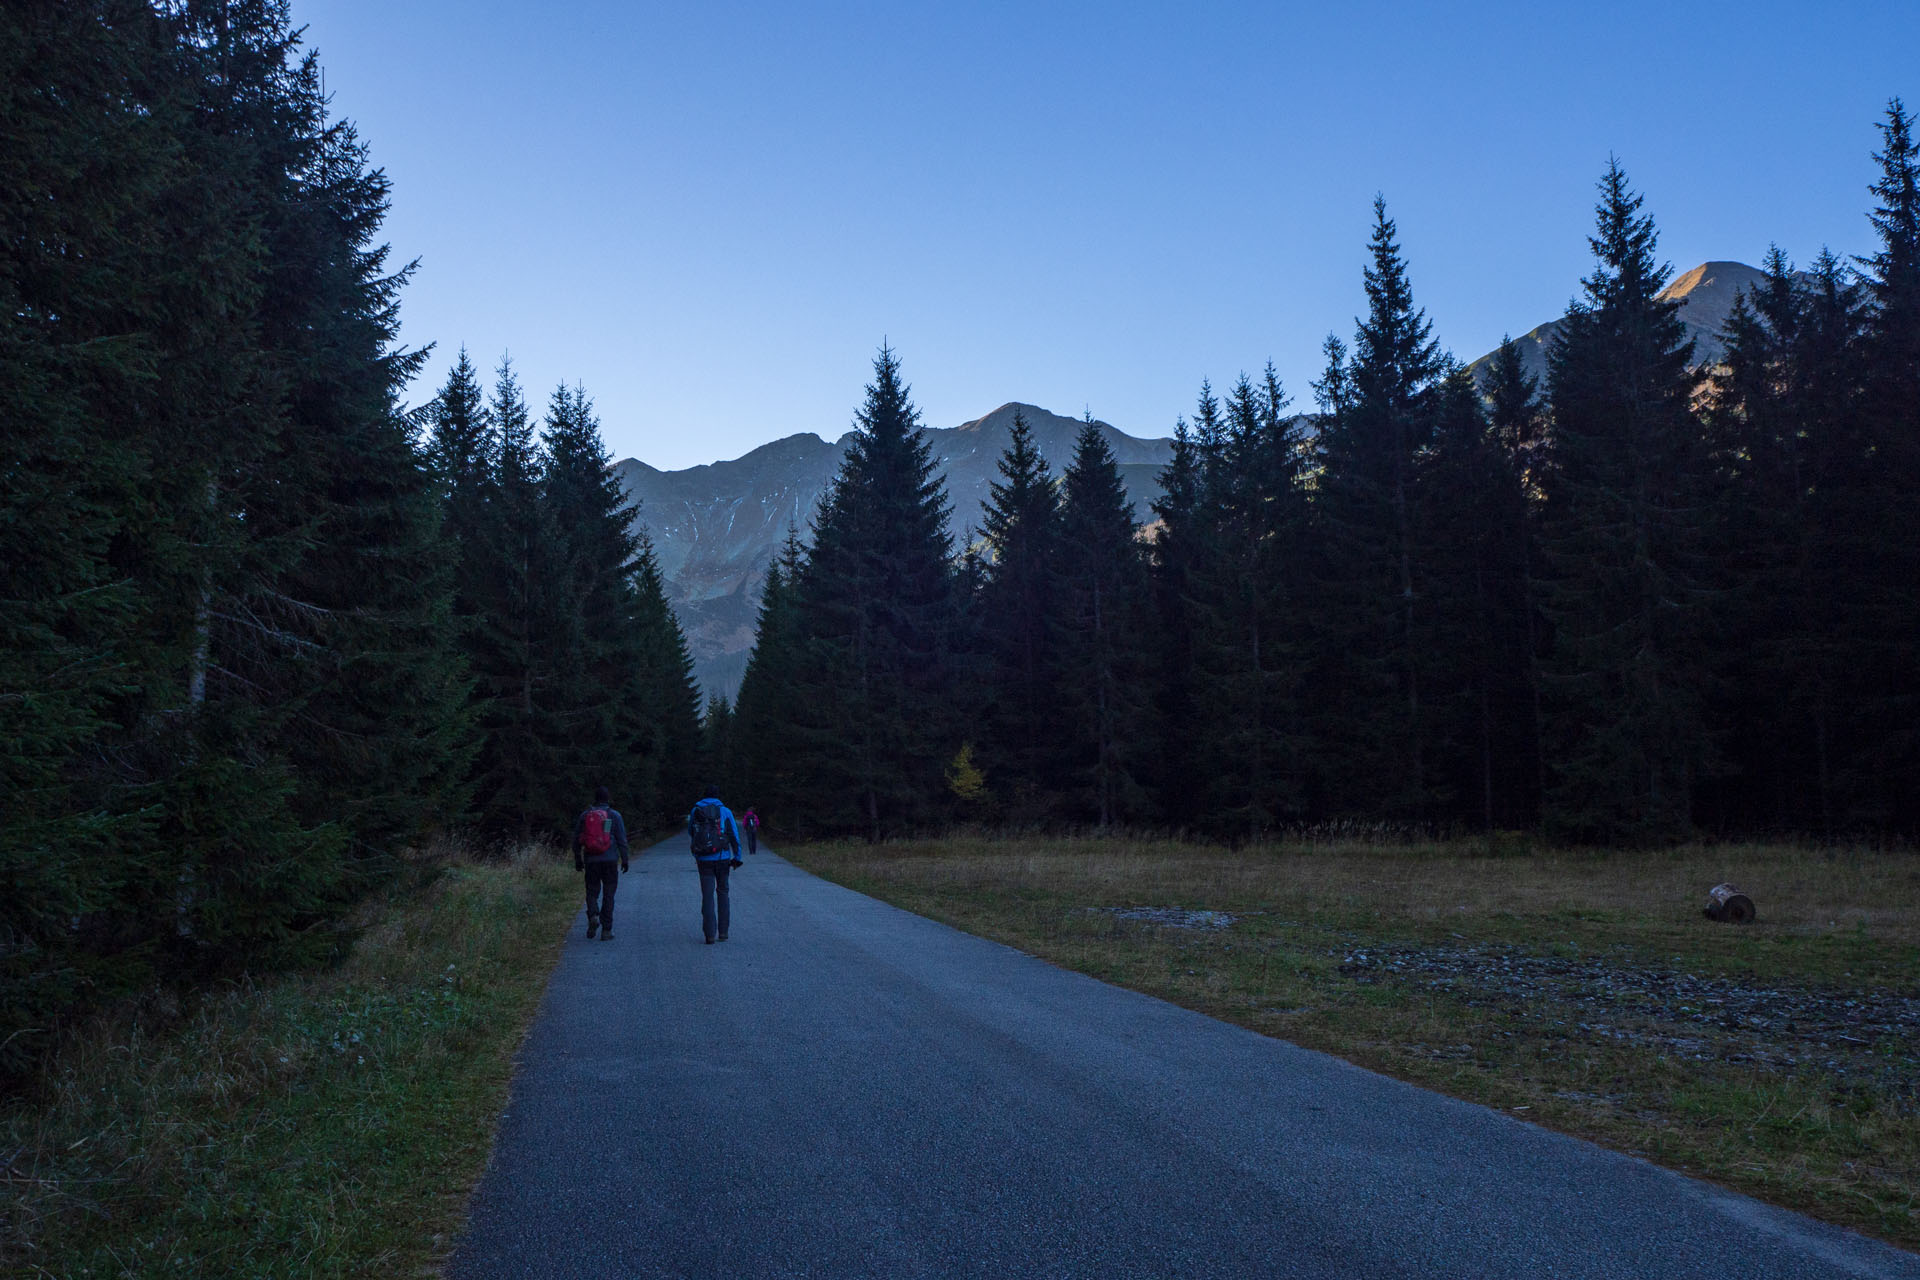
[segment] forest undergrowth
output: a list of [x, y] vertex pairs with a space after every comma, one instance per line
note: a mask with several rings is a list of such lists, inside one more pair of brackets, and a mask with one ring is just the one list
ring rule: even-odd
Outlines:
[[[1536, 849], [1517, 839], [1492, 857], [1484, 844], [1300, 843], [1235, 851], [1159, 840], [967, 838], [783, 847], [797, 863], [860, 891], [1071, 968], [1638, 1156], [1914, 1249], [1920, 1241], [1920, 858], [1910, 853], [1747, 844], [1636, 852]], [[1758, 905], [1757, 922], [1737, 927], [1703, 918], [1707, 888], [1734, 880]]]
[[360, 933], [348, 957], [333, 970], [227, 983], [186, 999], [158, 994], [104, 1012], [66, 1034], [29, 1091], [0, 1110], [0, 1273], [24, 1276], [388, 1276], [420, 1274], [444, 1259], [486, 1159], [520, 1044], [577, 905], [577, 884], [550, 852], [536, 845], [484, 860], [444, 844], [411, 861], [392, 888], [361, 903], [351, 923]]

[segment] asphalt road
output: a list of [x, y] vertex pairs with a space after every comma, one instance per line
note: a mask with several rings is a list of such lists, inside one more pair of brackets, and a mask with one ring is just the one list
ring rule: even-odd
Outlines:
[[764, 851], [734, 876], [732, 938], [703, 945], [693, 864], [680, 842], [650, 849], [620, 882], [615, 941], [586, 941], [582, 915], [551, 978], [451, 1277], [1158, 1277], [1920, 1277], [1920, 1258], [1651, 1166], [1070, 972], [826, 883]]

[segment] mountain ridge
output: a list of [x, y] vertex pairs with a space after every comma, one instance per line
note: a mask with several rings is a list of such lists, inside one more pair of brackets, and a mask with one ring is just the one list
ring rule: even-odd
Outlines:
[[[704, 691], [733, 695], [751, 649], [760, 587], [767, 568], [790, 526], [805, 534], [816, 504], [827, 492], [852, 434], [851, 430], [830, 441], [813, 432], [795, 433], [767, 442], [736, 458], [666, 472], [631, 457], [615, 464], [616, 474], [639, 508], [634, 523], [646, 529], [654, 543], [667, 593], [689, 642]], [[1024, 402], [1011, 401], [955, 427], [924, 429], [952, 503], [955, 541], [976, 531], [1016, 410], [1027, 418], [1040, 452], [1058, 476], [1068, 462], [1082, 422]], [[1765, 272], [1736, 261], [1715, 259], [1676, 275], [1660, 296], [1682, 303], [1680, 317], [1696, 345], [1696, 362], [1713, 363], [1725, 355], [1721, 331], [1739, 293], [1759, 287]], [[1148, 518], [1148, 505], [1158, 491], [1157, 472], [1171, 459], [1171, 438], [1133, 436], [1105, 422], [1096, 422], [1113, 450], [1138, 517]], [[1557, 318], [1536, 326], [1518, 339], [1527, 370], [1546, 387], [1547, 348], [1563, 322]], [[1489, 352], [1468, 366], [1481, 375], [1494, 356]]]
[[[768, 566], [791, 525], [805, 534], [814, 508], [828, 490], [852, 435], [851, 430], [831, 442], [812, 432], [797, 433], [760, 445], [737, 458], [666, 472], [633, 458], [615, 463], [616, 475], [638, 508], [634, 523], [653, 539], [667, 593], [685, 631], [703, 690], [730, 695], [735, 691], [752, 644], [759, 590]], [[1011, 401], [955, 427], [923, 429], [947, 486], [956, 541], [976, 529], [1017, 411], [1025, 416], [1040, 452], [1057, 475], [1068, 465], [1082, 422], [1024, 402]], [[1171, 439], [1136, 437], [1096, 420], [1118, 463], [1138, 515], [1143, 515], [1157, 488], [1155, 476], [1171, 457]]]

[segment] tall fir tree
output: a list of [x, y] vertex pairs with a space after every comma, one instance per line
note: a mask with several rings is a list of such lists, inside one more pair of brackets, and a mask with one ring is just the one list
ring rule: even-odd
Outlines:
[[1150, 662], [1145, 639], [1151, 629], [1145, 587], [1146, 566], [1131, 503], [1104, 432], [1089, 414], [1076, 438], [1074, 456], [1063, 474], [1053, 617], [1058, 710], [1063, 727], [1061, 785], [1067, 817], [1103, 828], [1141, 818], [1146, 811], [1148, 701]]
[[484, 608], [488, 592], [482, 576], [486, 570], [487, 537], [493, 510], [494, 430], [483, 386], [466, 350], [462, 347], [443, 387], [429, 405], [425, 414], [429, 433], [428, 454], [433, 465], [445, 511], [444, 526], [455, 562], [455, 614], [469, 630]]
[[1433, 431], [1435, 388], [1446, 367], [1425, 313], [1415, 306], [1394, 223], [1377, 197], [1364, 282], [1369, 312], [1358, 322], [1350, 361], [1338, 344], [1329, 344], [1329, 368], [1319, 387], [1324, 410], [1316, 439], [1314, 513], [1318, 581], [1315, 588], [1313, 697], [1320, 743], [1319, 801], [1327, 812], [1419, 818], [1428, 812], [1430, 780], [1421, 697], [1420, 609], [1426, 592], [1417, 487], [1418, 460]]
[[642, 649], [631, 624], [635, 608], [633, 577], [640, 545], [630, 523], [633, 512], [615, 474], [590, 403], [582, 388], [561, 385], [550, 398], [543, 434], [544, 470], [541, 495], [558, 554], [549, 586], [557, 599], [551, 617], [552, 674], [545, 692], [541, 729], [559, 763], [552, 821], [560, 824], [568, 812], [566, 793], [590, 795], [594, 786], [609, 783], [625, 787], [640, 748], [643, 721], [634, 713]]
[[1494, 354], [1481, 390], [1486, 400], [1489, 423], [1500, 446], [1518, 462], [1527, 463], [1544, 435], [1546, 417], [1537, 380], [1527, 371], [1519, 344], [1508, 335], [1504, 335]]
[[1205, 772], [1199, 758], [1203, 731], [1201, 694], [1194, 676], [1195, 632], [1192, 606], [1196, 571], [1207, 554], [1212, 535], [1211, 516], [1205, 500], [1209, 452], [1205, 440], [1219, 437], [1219, 406], [1209, 384], [1203, 383], [1197, 407], [1198, 429], [1182, 418], [1176, 422], [1171, 457], [1159, 474], [1160, 493], [1151, 506], [1156, 518], [1151, 544], [1152, 656], [1154, 671], [1152, 711], [1154, 749], [1150, 784], [1157, 810], [1175, 830], [1193, 830], [1200, 824], [1196, 797], [1205, 790]]
[[1059, 547], [1059, 497], [1050, 468], [1038, 450], [1023, 414], [1015, 409], [1010, 442], [998, 463], [999, 480], [991, 482], [983, 513], [985, 576], [979, 596], [976, 632], [987, 661], [986, 770], [990, 787], [1000, 796], [1004, 816], [1019, 822], [1046, 819], [1056, 787], [1058, 709], [1053, 641]]
[[801, 821], [816, 828], [861, 832], [870, 840], [938, 819], [945, 801], [944, 768], [956, 748], [952, 711], [951, 646], [955, 606], [945, 492], [893, 351], [882, 348], [844, 460], [814, 522], [811, 549], [796, 591], [801, 657], [795, 672], [804, 794]]
[[527, 404], [509, 360], [503, 357], [497, 371], [488, 411], [493, 430], [487, 535], [475, 554], [482, 564], [474, 579], [487, 592], [469, 641], [476, 692], [484, 711], [476, 793], [481, 826], [497, 834], [525, 836], [545, 829], [551, 818], [551, 789], [563, 766], [543, 729], [544, 707], [556, 678], [552, 617], [559, 607], [556, 576], [560, 553], [549, 506], [542, 500], [541, 478], [546, 465]]
[[1504, 335], [1484, 389], [1490, 428], [1513, 478], [1518, 482], [1521, 499], [1521, 524], [1510, 532], [1520, 540], [1515, 552], [1519, 562], [1523, 600], [1524, 664], [1526, 707], [1522, 746], [1525, 755], [1524, 778], [1511, 779], [1521, 806], [1516, 820], [1529, 827], [1537, 823], [1545, 787], [1545, 761], [1541, 738], [1543, 715], [1541, 661], [1545, 651], [1547, 629], [1541, 606], [1541, 586], [1544, 564], [1540, 544], [1541, 480], [1547, 412], [1536, 380], [1526, 370], [1518, 343]]
[[1870, 475], [1861, 464], [1861, 341], [1865, 315], [1859, 289], [1832, 255], [1824, 253], [1804, 279], [1777, 248], [1769, 254], [1765, 284], [1738, 300], [1727, 323], [1727, 360], [1713, 378], [1712, 438], [1728, 496], [1725, 556], [1741, 587], [1731, 604], [1724, 655], [1725, 690], [1715, 717], [1727, 727], [1732, 776], [1712, 790], [1715, 825], [1834, 834], [1860, 820], [1858, 778], [1851, 765], [1852, 725], [1863, 722], [1865, 709], [1856, 705], [1861, 633], [1854, 615], [1880, 556], [1857, 520]]
[[1698, 381], [1690, 368], [1693, 350], [1675, 303], [1659, 297], [1672, 272], [1656, 259], [1657, 232], [1619, 164], [1612, 161], [1603, 179], [1592, 246], [1597, 262], [1550, 352], [1553, 424], [1546, 477], [1545, 550], [1549, 580], [1545, 603], [1555, 631], [1546, 710], [1553, 765], [1544, 807], [1552, 829], [1579, 838], [1655, 842], [1680, 838], [1692, 830], [1692, 793], [1713, 755], [1702, 707], [1708, 673], [1701, 661], [1712, 623], [1708, 552], [1712, 520], [1704, 439], [1691, 405]]
[[1523, 391], [1496, 368], [1496, 404], [1503, 422], [1496, 427], [1470, 371], [1457, 368], [1438, 389], [1434, 435], [1419, 472], [1422, 541], [1427, 550], [1427, 606], [1421, 616], [1420, 644], [1426, 656], [1430, 787], [1442, 806], [1437, 812], [1483, 832], [1531, 824], [1537, 802], [1536, 729], [1527, 555], [1530, 541], [1526, 492], [1518, 460], [1506, 442], [1523, 433], [1511, 420], [1525, 415]]
[[1007, 816], [1004, 807], [998, 806], [981, 767], [987, 753], [996, 706], [995, 661], [987, 635], [987, 583], [989, 570], [986, 543], [976, 530], [967, 529], [960, 538], [961, 549], [953, 579], [952, 636], [948, 655], [953, 696], [951, 711], [955, 735], [960, 744], [947, 769], [949, 799], [955, 803], [955, 815], [962, 820], [982, 822]]
[[[313, 641], [287, 699], [301, 710], [289, 724], [289, 762], [299, 780], [298, 809], [305, 822], [342, 822], [361, 858], [378, 858], [464, 808], [472, 738], [453, 610], [455, 586], [434, 477], [399, 398], [425, 354], [398, 349], [398, 296], [413, 267], [387, 272], [387, 249], [373, 240], [389, 206], [389, 180], [367, 165], [366, 149], [349, 123], [325, 120], [316, 61], [308, 54], [290, 85], [295, 102], [309, 113], [313, 149], [300, 175], [303, 198], [288, 202], [273, 235], [283, 257], [264, 302], [263, 334], [278, 358], [290, 412], [273, 463], [281, 497], [260, 515], [306, 541], [304, 552], [278, 581], [279, 626]], [[305, 493], [304, 505], [284, 496]]]
[[[123, 758], [133, 761], [173, 874], [131, 887], [127, 913], [180, 975], [220, 965], [307, 959], [335, 942], [318, 924], [340, 909], [354, 889], [353, 867], [381, 853], [380, 840], [405, 830], [407, 815], [366, 761], [392, 749], [402, 771], [409, 746], [382, 735], [364, 744], [350, 741], [361, 712], [345, 672], [363, 627], [388, 639], [407, 608], [376, 589], [365, 613], [344, 614], [326, 584], [331, 536], [352, 539], [340, 555], [378, 554], [382, 534], [430, 540], [431, 500], [416, 506], [394, 490], [366, 496], [367, 524], [354, 527], [347, 476], [355, 464], [306, 434], [311, 428], [367, 431], [363, 442], [380, 452], [393, 441], [371, 418], [391, 419], [389, 369], [360, 363], [383, 359], [397, 279], [381, 280], [382, 254], [369, 246], [385, 207], [380, 178], [367, 174], [349, 129], [326, 125], [315, 60], [301, 53], [284, 4], [260, 0], [226, 5], [183, 3], [165, 12], [190, 124], [178, 140], [214, 210], [240, 234], [201, 239], [195, 222], [170, 249], [186, 264], [219, 242], [229, 257], [214, 273], [245, 287], [216, 302], [214, 328], [174, 360], [154, 400], [149, 536], [125, 543], [127, 573], [150, 584], [157, 626], [179, 665], [142, 687]], [[407, 653], [370, 660], [370, 676], [406, 680]], [[397, 497], [394, 527], [374, 527], [383, 498]], [[438, 597], [429, 589], [417, 618], [432, 630]], [[321, 799], [327, 785], [343, 788], [331, 806]], [[404, 426], [398, 444], [414, 462]]]
[[735, 702], [736, 714], [736, 753], [739, 760], [741, 796], [767, 814], [780, 814], [793, 804], [798, 791], [792, 768], [795, 746], [792, 727], [799, 716], [793, 700], [799, 644], [795, 597], [805, 557], [797, 528], [790, 526], [781, 548], [768, 569], [757, 616], [755, 639]]
[[[86, 1007], [89, 994], [140, 981], [149, 971], [133, 929], [123, 926], [122, 890], [166, 877], [168, 852], [151, 838], [139, 771], [116, 767], [145, 717], [135, 688], [167, 679], [175, 692], [188, 663], [179, 630], [162, 625], [165, 597], [193, 587], [192, 544], [163, 512], [146, 513], [142, 496], [164, 456], [147, 418], [177, 349], [210, 337], [204, 303], [244, 307], [251, 289], [227, 256], [197, 282], [169, 267], [171, 235], [211, 234], [205, 202], [184, 202], [171, 227], [159, 212], [198, 177], [181, 152], [180, 90], [169, 75], [168, 32], [149, 5], [102, 2], [8, 7], [0, 13], [0, 245], [0, 385], [5, 387], [5, 425], [0, 434], [0, 560], [6, 567], [0, 609], [0, 937], [0, 1078], [25, 1068], [65, 1010]], [[135, 547], [172, 573], [128, 572]], [[108, 936], [86, 937], [76, 920]]]
[[691, 805], [709, 761], [702, 737], [702, 705], [685, 639], [669, 606], [651, 540], [633, 526], [636, 514], [614, 471], [590, 402], [583, 389], [562, 387], [553, 396], [546, 421], [542, 502], [558, 548], [550, 645], [557, 659], [542, 706], [541, 727], [561, 764], [552, 805], [556, 822], [563, 820], [574, 797], [601, 783], [619, 790], [634, 813], [659, 822]]
[[[491, 689], [476, 673], [487, 654], [482, 640], [497, 587], [488, 577], [495, 569], [492, 522], [498, 516], [494, 478], [494, 427], [478, 373], [463, 346], [443, 387], [426, 408], [427, 454], [432, 466], [443, 511], [442, 527], [451, 562], [453, 627], [465, 685], [464, 711], [470, 735], [466, 780], [469, 798], [483, 743], [484, 726], [495, 718]], [[455, 825], [477, 826], [476, 815], [470, 811], [450, 817]]]
[[703, 776], [705, 762], [702, 751], [700, 693], [688, 644], [668, 601], [658, 559], [650, 537], [643, 532], [639, 534], [632, 578], [633, 612], [629, 625], [637, 648], [638, 700], [631, 714], [645, 735], [633, 785], [650, 787], [651, 795], [646, 810], [663, 824], [685, 814], [717, 780]]
[[1203, 830], [1232, 839], [1259, 839], [1300, 814], [1304, 803], [1305, 744], [1297, 712], [1305, 659], [1300, 615], [1305, 585], [1300, 575], [1307, 528], [1302, 443], [1287, 410], [1289, 402], [1271, 365], [1259, 384], [1243, 375], [1228, 396], [1219, 446], [1207, 467], [1202, 492], [1209, 517], [1191, 566], [1187, 596], [1193, 648], [1193, 679], [1207, 729], [1195, 746], [1205, 774]]
[[1880, 247], [1860, 263], [1870, 311], [1862, 349], [1866, 374], [1862, 415], [1872, 459], [1860, 518], [1869, 528], [1881, 558], [1873, 574], [1862, 578], [1862, 636], [1878, 642], [1860, 656], [1882, 691], [1863, 708], [1871, 717], [1867, 731], [1882, 752], [1881, 786], [1874, 806], [1880, 827], [1911, 831], [1920, 825], [1920, 662], [1920, 552], [1911, 528], [1916, 493], [1920, 493], [1920, 143], [1914, 138], [1914, 115], [1895, 97], [1879, 127], [1882, 145], [1875, 157], [1881, 172], [1870, 189], [1877, 202], [1871, 220]]

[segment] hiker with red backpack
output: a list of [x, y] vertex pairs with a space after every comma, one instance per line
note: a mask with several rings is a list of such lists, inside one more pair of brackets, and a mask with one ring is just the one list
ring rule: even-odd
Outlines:
[[749, 854], [757, 854], [758, 833], [761, 825], [757, 812], [753, 807], [749, 807], [740, 817], [740, 824], [745, 830]]
[[579, 815], [573, 834], [573, 848], [576, 871], [584, 871], [588, 939], [594, 939], [597, 932], [606, 941], [612, 941], [614, 903], [619, 874], [629, 867], [628, 839], [622, 815], [609, 805], [610, 793], [606, 786], [598, 786], [595, 791], [594, 804]]
[[739, 828], [732, 813], [717, 797], [717, 789], [710, 789], [688, 814], [687, 824], [691, 848], [699, 872], [702, 896], [702, 923], [705, 942], [710, 945], [728, 938], [730, 915], [728, 878], [732, 870], [742, 865]]

